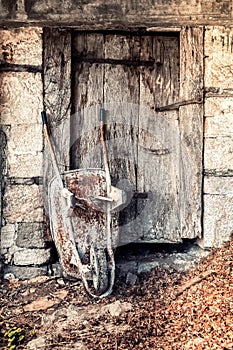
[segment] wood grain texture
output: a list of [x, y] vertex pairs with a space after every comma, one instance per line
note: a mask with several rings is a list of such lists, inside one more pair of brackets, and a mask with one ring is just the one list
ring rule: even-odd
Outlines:
[[[105, 131], [106, 142], [113, 185], [126, 189], [130, 195], [136, 191], [148, 193], [148, 199], [131, 199], [120, 213], [120, 233], [121, 245], [135, 240], [176, 242], [186, 237], [193, 238], [201, 235], [202, 134], [202, 106], [199, 102], [185, 106], [179, 105], [176, 110], [156, 111], [156, 107], [170, 105], [182, 100], [192, 100], [201, 95], [203, 82], [202, 28], [183, 28], [180, 35], [180, 44], [178, 35], [132, 35], [109, 33], [88, 33], [72, 32], [72, 81], [70, 80], [70, 64], [61, 77], [60, 64], [52, 65], [49, 75], [50, 89], [45, 90], [45, 102], [53, 111], [57, 107], [64, 119], [65, 111], [69, 111], [70, 85], [72, 83], [72, 110], [70, 139], [71, 143], [71, 168], [103, 167], [102, 152], [99, 131], [99, 118], [100, 106], [104, 107], [106, 120]], [[50, 97], [52, 76], [52, 82], [60, 82], [63, 100], [62, 107], [57, 93], [55, 104], [55, 97]], [[62, 32], [63, 52], [68, 59], [62, 62], [70, 62], [71, 41], [69, 36], [69, 49], [64, 38], [67, 33]], [[154, 61], [154, 65], [146, 66], [141, 63]], [[63, 144], [64, 149], [69, 150], [66, 139]], [[59, 124], [60, 120], [54, 120], [54, 124]], [[56, 133], [54, 139], [60, 140]], [[138, 63], [130, 65], [130, 61]], [[58, 34], [53, 34], [53, 40]]]
[[[74, 170], [76, 168], [101, 167], [102, 163], [100, 138], [99, 131], [99, 108], [103, 101], [103, 90], [104, 68], [102, 65], [97, 64], [83, 63], [82, 61], [75, 64], [73, 64], [73, 82], [72, 93], [73, 97], [72, 101], [74, 114], [71, 121], [71, 141], [72, 147], [71, 162], [71, 166]], [[95, 34], [90, 34], [86, 33], [81, 35], [74, 35], [73, 40], [73, 57], [77, 57], [81, 60], [87, 58], [103, 57], [103, 36]]]
[[166, 113], [159, 113], [155, 112], [155, 107], [161, 104], [164, 105], [172, 103], [178, 99], [179, 93], [179, 62], [178, 37], [169, 37], [151, 36], [143, 39], [142, 52], [143, 57], [154, 57], [156, 63], [153, 69], [140, 68], [140, 99], [139, 132], [138, 165], [138, 187], [140, 192], [144, 191], [150, 193], [149, 199], [149, 203], [142, 202], [138, 207], [138, 215], [141, 219], [141, 224], [139, 223], [142, 233], [142, 240], [148, 241], [164, 239], [170, 241], [178, 241], [180, 238], [180, 218], [179, 214], [180, 190], [179, 192], [180, 182], [179, 164], [180, 156], [180, 145], [178, 123], [177, 124], [178, 115], [177, 111], [170, 111]]
[[[138, 120], [138, 107], [140, 90], [139, 81], [139, 71], [133, 66], [124, 65], [124, 61], [131, 61], [138, 62], [140, 59], [140, 38], [136, 36], [107, 35], [105, 39], [105, 58], [121, 59], [123, 64], [121, 66], [113, 65], [105, 65], [104, 96], [104, 101], [106, 106], [109, 111], [109, 121], [107, 126], [108, 136], [108, 151], [110, 167], [113, 183], [120, 188], [125, 187], [131, 191], [137, 191], [137, 166], [138, 156], [137, 152]], [[132, 235], [136, 233], [132, 224], [134, 223], [137, 216], [137, 200], [131, 199], [125, 209], [120, 212], [119, 220], [120, 226], [120, 239], [121, 243], [128, 240], [133, 240]]]
[[[181, 215], [182, 237], [201, 237], [202, 233], [201, 223], [202, 207], [202, 172], [203, 166], [202, 162], [203, 142], [203, 104], [192, 104], [194, 105], [181, 106], [179, 112], [179, 119], [181, 143], [183, 155], [180, 165], [183, 169], [182, 173], [184, 174], [181, 184], [182, 201], [181, 202]], [[203, 27], [197, 28], [183, 28], [180, 34], [180, 47], [181, 63], [180, 74], [181, 84], [180, 95], [182, 99], [186, 99], [195, 98], [203, 95]]]
[[154, 26], [163, 27], [170, 26], [203, 25], [214, 24], [231, 25], [232, 13], [232, 0], [194, 0], [190, 1], [186, 0], [123, 0], [112, 1], [96, 0], [87, 0], [83, 1], [71, 0], [67, 1], [43, 0], [26, 0], [26, 12], [21, 13], [16, 10], [11, 1], [4, 1], [0, 2], [0, 13], [1, 23], [7, 26], [25, 23], [27, 25], [56, 26], [64, 26], [75, 27], [81, 30], [91, 30], [115, 28], [125, 29], [130, 28], [144, 28], [147, 26]]
[[[47, 113], [52, 142], [56, 155], [59, 167], [61, 172], [69, 168], [70, 134], [70, 119], [71, 77], [71, 35], [69, 31], [61, 31], [58, 29], [48, 29], [44, 29], [44, 107]], [[49, 150], [45, 142], [44, 157], [44, 170], [45, 206], [47, 211], [47, 194], [46, 194], [48, 183], [55, 174], [51, 161]]]
[[[74, 93], [74, 100], [75, 110], [81, 109], [75, 127], [81, 132], [80, 141], [74, 148], [75, 158], [74, 166], [78, 167], [90, 165], [97, 166], [101, 165], [100, 161], [93, 162], [85, 154], [91, 154], [97, 161], [96, 152], [99, 134], [96, 125], [97, 116], [92, 107], [101, 103], [106, 109], [106, 138], [110, 168], [113, 184], [127, 188], [131, 191], [149, 192], [149, 200], [137, 199], [132, 199], [129, 205], [120, 213], [120, 231], [122, 244], [139, 239], [150, 240], [164, 239], [170, 241], [180, 240], [180, 172], [179, 161], [181, 151], [178, 124], [178, 111], [171, 111], [164, 113], [155, 113], [155, 106], [175, 103], [179, 96], [179, 63], [178, 36], [145, 36], [133, 35], [77, 33], [74, 39], [74, 59], [79, 61], [76, 65], [76, 75]], [[140, 62], [154, 61], [153, 66], [143, 66]], [[131, 61], [138, 64], [130, 66]], [[83, 162], [83, 156], [87, 162]]]

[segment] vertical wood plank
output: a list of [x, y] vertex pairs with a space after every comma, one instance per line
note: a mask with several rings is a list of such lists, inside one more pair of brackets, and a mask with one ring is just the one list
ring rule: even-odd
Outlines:
[[[51, 135], [51, 136], [61, 173], [69, 167], [70, 136], [70, 115], [71, 93], [71, 36], [69, 31], [60, 31], [59, 29], [45, 28], [44, 31], [44, 106], [47, 113]], [[46, 192], [48, 183], [55, 174], [51, 161], [49, 150], [45, 142], [44, 155], [44, 187]], [[47, 195], [45, 191], [45, 205], [46, 211]]]
[[177, 111], [172, 111], [161, 113], [155, 112], [155, 108], [159, 106], [165, 106], [178, 100], [179, 93], [179, 66], [178, 37], [165, 37], [154, 36], [143, 38], [141, 57], [144, 59], [148, 57], [154, 57], [155, 63], [153, 69], [141, 67], [140, 94], [140, 113], [139, 117], [140, 125], [139, 131], [138, 166], [138, 191], [150, 193], [147, 201], [141, 201], [141, 206], [138, 206], [138, 216], [141, 220], [140, 229], [142, 233], [142, 240], [149, 241], [153, 240], [166, 241], [179, 241], [180, 237], [180, 222], [179, 207], [180, 195], [179, 186], [180, 178], [179, 169], [180, 147], [179, 142], [178, 115]]
[[155, 63], [153, 67], [143, 67], [141, 70], [141, 84], [140, 103], [148, 105], [149, 107], [153, 109], [158, 106], [170, 104], [177, 100], [179, 93], [179, 46], [178, 37], [162, 36], [141, 36], [141, 52], [140, 56], [142, 60], [154, 59]]
[[[182, 153], [183, 155], [180, 165], [184, 176], [181, 183], [181, 193], [183, 194], [181, 204], [181, 215], [182, 237], [186, 237], [193, 238], [198, 236], [201, 237], [202, 231], [201, 225], [202, 199], [202, 162], [203, 140], [203, 104], [194, 104], [180, 107], [179, 114]], [[185, 100], [203, 96], [203, 27], [191, 28], [185, 28], [181, 29], [180, 38], [180, 54], [181, 58], [180, 77], [180, 98]]]
[[108, 136], [110, 140], [108, 153], [111, 171], [118, 179], [127, 178], [136, 186], [136, 181], [135, 166], [137, 162], [137, 144], [138, 114], [139, 92], [139, 75], [137, 71], [133, 66], [124, 66], [124, 60], [135, 60], [139, 58], [139, 41], [138, 37], [114, 35], [106, 35], [105, 42], [105, 59], [111, 58], [116, 59], [122, 58], [122, 65], [106, 64], [104, 66], [105, 70], [104, 75], [104, 105], [109, 107], [109, 116], [107, 120], [108, 124], [107, 126]]
[[[105, 35], [105, 59], [122, 59], [122, 65], [105, 64], [104, 81], [104, 106], [108, 112], [107, 117], [107, 128], [108, 139], [107, 144], [110, 169], [113, 184], [125, 190], [136, 191], [137, 187], [137, 147], [138, 125], [139, 82], [139, 74], [135, 67], [124, 65], [124, 60], [129, 61], [135, 61], [139, 59], [140, 51], [140, 40], [138, 36]], [[132, 241], [136, 232], [133, 230], [132, 225], [137, 214], [136, 209], [136, 200], [132, 199], [127, 207], [120, 212], [119, 222], [120, 224], [120, 244], [126, 244], [127, 240]]]
[[86, 62], [89, 59], [103, 58], [104, 50], [104, 38], [102, 34], [89, 33], [75, 33], [73, 40], [73, 52], [74, 62], [73, 73], [75, 78], [73, 81], [73, 104], [74, 114], [71, 121], [72, 167], [74, 169], [76, 168], [101, 167], [102, 161], [102, 157], [99, 132], [99, 108], [103, 101], [103, 84], [104, 68], [101, 64]]

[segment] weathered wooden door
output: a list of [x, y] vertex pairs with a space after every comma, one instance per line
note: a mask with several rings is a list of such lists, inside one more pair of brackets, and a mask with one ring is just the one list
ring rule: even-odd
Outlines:
[[[201, 167], [201, 155], [194, 159], [190, 159], [182, 131], [186, 128], [180, 124], [179, 108], [159, 108], [163, 106], [170, 106], [180, 100], [180, 61], [179, 38], [178, 34], [149, 35], [110, 33], [88, 33], [74, 32], [72, 39], [72, 102], [71, 135], [72, 145], [71, 164], [72, 168], [103, 167], [99, 134], [99, 106], [104, 107], [106, 114], [106, 141], [113, 184], [127, 191], [129, 200], [120, 213], [120, 240], [122, 244], [134, 241], [163, 241], [178, 242], [183, 237], [194, 238], [197, 234], [191, 227], [200, 224], [201, 216], [199, 212], [193, 221], [191, 212], [195, 206], [200, 208], [201, 199], [196, 196], [201, 193], [201, 168], [197, 176], [192, 174], [192, 169]], [[194, 131], [193, 139], [200, 138], [198, 127], [198, 133]], [[189, 226], [188, 230], [183, 228], [184, 222]], [[196, 202], [194, 206], [192, 202], [194, 197]], [[195, 196], [191, 191], [196, 191]]]

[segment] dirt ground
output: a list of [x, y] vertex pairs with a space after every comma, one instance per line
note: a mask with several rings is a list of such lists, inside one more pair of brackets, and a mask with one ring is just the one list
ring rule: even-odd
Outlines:
[[44, 276], [29, 281], [3, 280], [0, 285], [0, 301], [1, 305], [0, 314], [0, 349], [41, 349], [45, 350], [54, 349], [99, 349], [125, 349], [169, 349], [173, 350], [210, 349], [233, 349], [233, 240], [222, 248], [214, 250], [195, 267], [187, 271], [178, 271], [171, 267], [166, 268], [159, 266], [149, 273], [140, 274], [135, 285], [130, 286], [125, 283], [125, 277], [118, 273], [113, 294], [109, 298], [98, 300], [91, 300], [85, 293], [80, 281], [67, 281], [60, 278]]

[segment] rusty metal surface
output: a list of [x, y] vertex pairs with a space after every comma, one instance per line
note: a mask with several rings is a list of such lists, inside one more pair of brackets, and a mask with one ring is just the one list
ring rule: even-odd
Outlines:
[[[88, 170], [80, 170], [66, 173], [64, 176], [67, 187], [74, 194], [77, 199], [77, 208], [73, 210], [72, 220], [75, 230], [75, 238], [79, 246], [83, 245], [88, 248], [93, 245], [99, 248], [106, 247], [107, 243], [106, 236], [107, 212], [106, 203], [105, 203], [94, 198], [97, 196], [101, 196], [106, 197], [107, 195], [105, 171], [98, 169], [92, 169]], [[118, 243], [118, 214], [116, 213], [112, 215], [112, 246], [116, 247]]]
[[77, 264], [74, 263], [73, 252], [77, 249], [74, 241], [70, 235], [69, 228], [71, 227], [72, 223], [70, 219], [67, 215], [67, 211], [66, 200], [61, 194], [61, 190], [58, 179], [56, 177], [51, 180], [48, 190], [50, 222], [50, 226], [52, 234], [54, 240], [61, 264], [65, 272], [69, 275], [76, 278], [80, 277]]
[[[107, 245], [106, 228], [107, 216], [105, 205], [106, 204], [94, 199], [95, 196], [106, 196], [106, 183], [105, 172], [100, 169], [81, 170], [83, 169], [65, 173], [62, 176], [66, 186], [75, 196], [77, 207], [72, 210], [68, 207], [66, 199], [63, 197], [59, 182], [56, 177], [52, 179], [49, 185], [49, 194], [50, 222], [53, 236], [62, 266], [68, 274], [74, 277], [79, 277], [78, 268], [78, 263], [76, 258], [77, 250], [80, 256], [82, 264], [88, 264], [90, 247], [94, 246], [98, 248], [105, 248]], [[112, 246], [116, 247], [118, 243], [118, 213], [112, 214]], [[70, 234], [71, 230], [74, 233], [72, 238]]]

